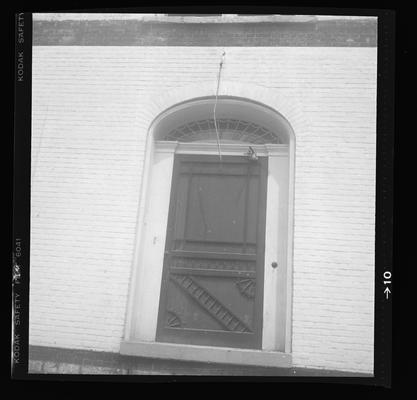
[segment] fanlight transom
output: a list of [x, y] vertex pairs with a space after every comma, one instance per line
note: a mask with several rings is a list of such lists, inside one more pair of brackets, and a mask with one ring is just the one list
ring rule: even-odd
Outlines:
[[[216, 119], [219, 137], [222, 142], [239, 142], [257, 144], [278, 144], [282, 143], [278, 135], [270, 130], [258, 124], [238, 119], [228, 119], [223, 118]], [[167, 141], [191, 142], [198, 141], [211, 142], [217, 140], [214, 119], [205, 119], [196, 121], [189, 122], [170, 131], [163, 139]]]

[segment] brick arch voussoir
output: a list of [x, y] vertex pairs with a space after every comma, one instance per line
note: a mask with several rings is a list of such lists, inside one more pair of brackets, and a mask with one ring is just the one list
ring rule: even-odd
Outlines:
[[[309, 124], [301, 103], [292, 98], [283, 95], [279, 89], [266, 87], [246, 82], [228, 81], [222, 81], [219, 91], [219, 96], [227, 96], [240, 98], [259, 103], [271, 108], [286, 118], [293, 130], [294, 136], [305, 135]], [[148, 97], [143, 103], [140, 119], [142, 124], [150, 128], [155, 120], [163, 113], [177, 105], [189, 101], [216, 95], [216, 82], [200, 82], [200, 83], [176, 88], [165, 92], [161, 95]]]

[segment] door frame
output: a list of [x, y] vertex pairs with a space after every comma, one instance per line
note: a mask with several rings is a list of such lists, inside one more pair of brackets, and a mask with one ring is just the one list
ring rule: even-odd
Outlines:
[[[131, 331], [127, 339], [155, 341], [156, 328], [165, 244], [172, 179], [173, 166], [175, 154], [216, 155], [218, 150], [216, 143], [186, 143], [159, 141], [154, 143], [153, 167], [149, 178], [151, 183], [148, 191], [147, 216], [143, 222], [144, 231], [140, 245], [142, 257], [146, 258], [146, 264], [142, 258], [138, 258], [138, 273], [135, 292], [134, 323], [131, 327]], [[270, 350], [290, 352], [290, 344], [287, 330], [290, 319], [290, 308], [287, 300], [291, 290], [287, 290], [284, 302], [286, 306], [278, 310], [275, 306], [277, 293], [276, 287], [279, 280], [284, 291], [291, 277], [288, 266], [288, 258], [292, 256], [292, 252], [287, 253], [281, 263], [287, 263], [287, 268], [273, 270], [270, 266], [271, 262], [277, 257], [273, 255], [279, 251], [275, 238], [277, 234], [278, 224], [271, 223], [273, 219], [278, 218], [277, 213], [279, 208], [276, 203], [277, 199], [277, 187], [275, 193], [271, 188], [276, 185], [275, 178], [279, 165], [288, 166], [288, 145], [275, 145], [251, 145], [258, 155], [268, 157], [267, 209], [264, 292], [264, 312], [271, 311], [267, 318], [264, 317], [262, 348]], [[222, 144], [222, 155], [243, 155], [249, 147], [244, 144]], [[285, 332], [280, 328], [280, 338], [276, 338], [276, 313], [280, 314], [280, 318], [285, 327]], [[280, 225], [286, 227], [287, 249], [290, 239], [288, 221], [281, 218]], [[154, 300], [149, 300], [149, 291], [158, 292], [157, 298], [152, 294]], [[151, 272], [146, 270], [145, 265], [155, 265]], [[154, 229], [151, 233], [145, 231], [151, 225]], [[284, 209], [284, 215], [290, 215], [290, 210], [288, 206], [288, 213]], [[280, 280], [277, 274], [285, 272]], [[157, 194], [151, 192], [156, 187]], [[151, 211], [148, 207], [153, 207], [155, 211]], [[153, 305], [145, 306], [146, 302]]]
[[[191, 105], [205, 100], [196, 99], [174, 106], [163, 112], [153, 121], [147, 136], [144, 162], [141, 185], [141, 196], [139, 204], [137, 237], [133, 262], [132, 276], [130, 284], [124, 336], [120, 346], [120, 354], [144, 355], [165, 358], [179, 358], [210, 361], [209, 353], [213, 355], [213, 361], [218, 360], [222, 362], [234, 362], [240, 359], [239, 363], [251, 365], [280, 365], [284, 366], [291, 362], [292, 314], [292, 271], [293, 247], [295, 152], [295, 136], [290, 125], [288, 133], [288, 145], [269, 145], [256, 146], [257, 154], [268, 156], [270, 161], [274, 159], [286, 159], [288, 170], [288, 205], [286, 226], [287, 230], [286, 275], [285, 285], [287, 289], [284, 313], [284, 345], [282, 349], [276, 349], [273, 333], [269, 341], [269, 345], [262, 349], [262, 356], [258, 356], [258, 352], [250, 350], [251, 355], [245, 358], [249, 350], [243, 353], [229, 348], [225, 354], [218, 348], [209, 347], [210, 352], [205, 351], [203, 346], [171, 346], [167, 346], [155, 343], [153, 338], [139, 338], [136, 331], [138, 319], [138, 308], [137, 303], [141, 296], [141, 285], [144, 281], [141, 271], [142, 266], [140, 262], [142, 252], [145, 246], [145, 219], [149, 198], [154, 160], [157, 155], [165, 154], [167, 157], [165, 161], [166, 169], [172, 169], [169, 159], [176, 153], [181, 154], [217, 154], [217, 144], [205, 144], [203, 148], [199, 142], [184, 143], [161, 141], [155, 141], [155, 131], [159, 124], [166, 116], [178, 111], [181, 112]], [[222, 145], [222, 154], [235, 154], [243, 149], [241, 144]], [[253, 107], [262, 108], [264, 112], [283, 118], [279, 113], [261, 104], [244, 99], [239, 100], [249, 102]], [[274, 200], [268, 193], [268, 202], [273, 204]], [[169, 178], [169, 188], [172, 183]]]

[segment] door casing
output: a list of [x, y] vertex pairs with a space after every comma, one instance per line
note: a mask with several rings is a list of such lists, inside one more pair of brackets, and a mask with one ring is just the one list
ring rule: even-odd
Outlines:
[[[292, 238], [292, 190], [293, 162], [291, 145], [258, 145], [253, 146], [258, 156], [268, 156], [267, 208], [265, 246], [263, 327], [262, 332], [262, 350], [285, 352], [291, 352], [291, 284]], [[144, 213], [143, 229], [137, 251], [137, 268], [135, 280], [132, 284], [135, 288], [131, 301], [133, 305], [131, 312], [132, 318], [124, 340], [155, 342], [160, 291], [167, 226], [173, 164], [175, 154], [217, 154], [217, 146], [214, 142], [210, 144], [157, 141], [152, 146], [152, 156], [149, 173]], [[247, 150], [247, 146], [240, 144], [223, 144], [222, 155], [243, 155]], [[271, 268], [272, 261], [278, 261], [278, 268]]]

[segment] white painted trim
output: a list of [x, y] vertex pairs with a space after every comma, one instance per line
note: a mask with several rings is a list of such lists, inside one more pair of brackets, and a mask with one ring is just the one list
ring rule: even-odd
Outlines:
[[287, 281], [286, 306], [287, 314], [285, 327], [286, 331], [285, 340], [285, 353], [292, 353], [292, 345], [293, 303], [293, 259], [294, 237], [294, 213], [295, 191], [295, 149], [296, 143], [294, 134], [290, 139], [288, 155], [289, 158], [288, 163], [288, 215], [287, 248]]
[[163, 153], [175, 153], [177, 150], [179, 143], [176, 141], [155, 141], [154, 146], [155, 152]]
[[133, 325], [134, 333], [134, 337], [141, 340], [155, 340], [158, 314], [166, 236], [167, 230], [173, 166], [174, 162], [174, 152], [160, 151], [155, 151], [151, 173], [151, 182], [156, 182], [156, 184], [151, 184], [149, 188], [147, 198], [148, 202], [146, 214], [144, 218], [143, 236], [141, 245], [142, 249], [139, 259], [138, 269], [137, 292], [135, 307], [135, 313], [141, 317], [136, 319], [136, 323]]
[[279, 222], [279, 205], [280, 191], [278, 177], [274, 167], [271, 169], [279, 158], [268, 159], [268, 166], [266, 204], [265, 244], [264, 255], [265, 255], [264, 266], [263, 299], [263, 315], [262, 338], [262, 349], [273, 351], [277, 349], [277, 311], [278, 297], [277, 288], [278, 290], [279, 269], [272, 268], [271, 263], [277, 261], [279, 251], [278, 246]]
[[292, 368], [292, 355], [280, 352], [230, 348], [224, 347], [215, 347], [153, 342], [129, 341], [122, 341], [120, 349], [120, 353], [125, 355], [165, 359], [169, 359], [189, 361], [197, 361], [227, 364], [233, 364], [253, 366], [288, 368]]
[[[198, 141], [194, 142], [159, 141], [158, 141], [155, 141], [155, 151], [162, 152], [170, 152], [178, 154], [218, 154], [218, 148], [217, 143], [211, 142], [202, 142]], [[277, 144], [257, 145], [236, 143], [221, 143], [221, 153], [224, 155], [244, 155], [247, 153], [249, 145], [252, 147], [258, 156], [282, 156], [287, 157], [289, 146], [286, 144]]]
[[[267, 200], [266, 209], [265, 244], [264, 285], [263, 330], [262, 350], [285, 351], [286, 347], [286, 329], [281, 329], [287, 322], [287, 274], [287, 258], [288, 228], [287, 224], [288, 218], [288, 155], [277, 154], [269, 156], [268, 165]], [[271, 267], [274, 261], [279, 265], [275, 268]]]

